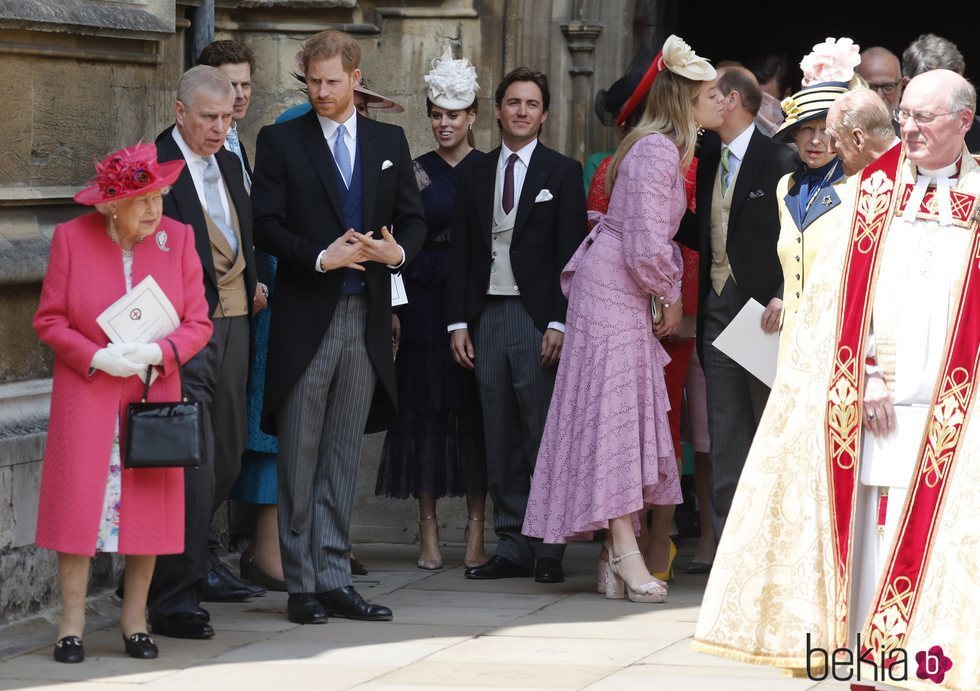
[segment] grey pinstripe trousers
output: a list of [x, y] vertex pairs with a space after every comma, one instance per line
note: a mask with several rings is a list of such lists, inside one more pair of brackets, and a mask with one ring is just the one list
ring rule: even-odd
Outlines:
[[474, 329], [475, 371], [482, 406], [486, 441], [488, 485], [494, 508], [494, 526], [498, 541], [496, 554], [526, 567], [533, 567], [536, 558], [562, 558], [565, 545], [545, 544], [539, 539], [521, 535], [532, 476], [554, 386], [557, 368], [542, 369], [540, 362], [543, 334], [535, 325], [519, 297], [489, 297]]
[[278, 522], [285, 582], [289, 593], [316, 593], [348, 586], [351, 582], [348, 558], [350, 526], [364, 431], [376, 382], [376, 375], [366, 349], [365, 337], [369, 297], [362, 295], [342, 295], [317, 353], [287, 398], [278, 416], [279, 454], [278, 458], [279, 500]]
[[715, 347], [712, 343], [741, 310], [745, 302], [733, 280], [729, 278], [719, 296], [710, 286], [704, 304], [704, 358], [703, 367], [706, 386], [708, 421], [710, 440], [710, 512], [716, 537], [720, 539], [741, 473], [769, 395], [770, 389], [753, 375]]

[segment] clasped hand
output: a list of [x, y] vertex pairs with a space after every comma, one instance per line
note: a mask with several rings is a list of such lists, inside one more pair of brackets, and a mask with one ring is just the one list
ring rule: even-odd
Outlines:
[[363, 262], [372, 261], [393, 266], [400, 264], [402, 260], [402, 253], [394, 237], [385, 225], [380, 229], [381, 239], [374, 239], [374, 232], [359, 233], [351, 228], [327, 247], [322, 256], [321, 264], [324, 271], [340, 268], [349, 268], [364, 271]]
[[162, 363], [162, 351], [157, 344], [122, 343], [120, 344], [110, 344], [105, 348], [98, 350], [93, 357], [91, 364], [91, 368], [105, 372], [111, 376], [122, 377], [127, 377], [143, 373], [149, 365], [158, 365]]

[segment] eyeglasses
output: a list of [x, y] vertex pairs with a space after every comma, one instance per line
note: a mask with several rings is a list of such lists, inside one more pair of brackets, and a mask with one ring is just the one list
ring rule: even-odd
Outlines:
[[960, 110], [934, 114], [927, 112], [918, 113], [902, 110], [897, 110], [894, 114], [895, 118], [900, 125], [904, 125], [909, 119], [913, 120], [918, 126], [927, 125], [931, 123], [939, 117], [956, 114], [960, 112]]
[[880, 91], [886, 95], [890, 96], [893, 94], [900, 83], [900, 81], [889, 81], [891, 82], [873, 83], [868, 83], [868, 88], [875, 91]]

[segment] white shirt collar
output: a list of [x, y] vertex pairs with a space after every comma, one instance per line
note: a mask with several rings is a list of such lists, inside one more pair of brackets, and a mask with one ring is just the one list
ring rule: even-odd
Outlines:
[[342, 122], [338, 122], [329, 118], [321, 116], [317, 114], [325, 139], [332, 141], [339, 126], [343, 124], [346, 132], [356, 143], [357, 137], [357, 113], [356, 109], [352, 109], [352, 113], [348, 119]]
[[180, 133], [179, 128], [175, 125], [172, 131], [173, 138], [180, 149], [185, 160], [189, 166], [195, 163], [201, 163], [206, 165], [210, 157], [203, 157], [192, 151]]
[[538, 142], [537, 137], [518, 151], [513, 152], [503, 143], [501, 143], [501, 152], [498, 161], [498, 167], [502, 168], [506, 167], [506, 163], [511, 154], [516, 153], [525, 167], [529, 167], [530, 160], [533, 152], [536, 147]]
[[733, 155], [740, 161], [744, 158], [755, 127], [754, 123], [752, 123], [738, 135], [727, 145], [731, 155]]

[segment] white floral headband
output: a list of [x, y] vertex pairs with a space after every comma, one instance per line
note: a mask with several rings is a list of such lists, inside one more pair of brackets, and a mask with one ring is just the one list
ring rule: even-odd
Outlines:
[[837, 39], [829, 37], [824, 42], [814, 46], [812, 52], [803, 58], [800, 64], [804, 74], [801, 84], [804, 87], [827, 82], [849, 82], [854, 76], [854, 71], [861, 61], [859, 47], [852, 39], [844, 37]]

